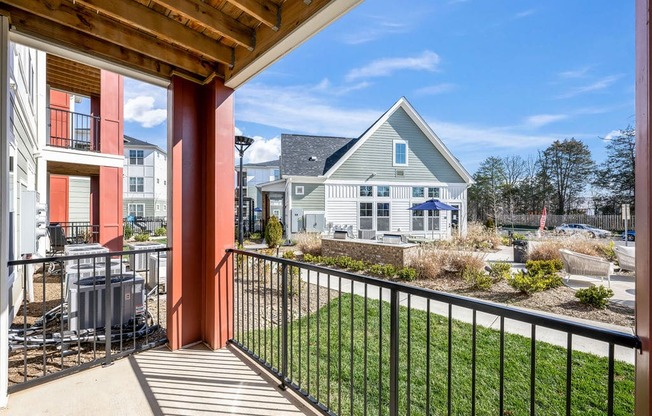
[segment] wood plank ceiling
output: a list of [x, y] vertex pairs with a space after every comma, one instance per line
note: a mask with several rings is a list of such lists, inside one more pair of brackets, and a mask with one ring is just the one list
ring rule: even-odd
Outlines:
[[0, 13], [9, 16], [12, 30], [43, 40], [54, 41], [61, 46], [88, 53], [147, 74], [165, 78], [177, 74], [199, 82], [205, 82], [215, 76], [228, 80], [246, 67], [329, 4], [330, 0], [32, 0], [0, 0]]

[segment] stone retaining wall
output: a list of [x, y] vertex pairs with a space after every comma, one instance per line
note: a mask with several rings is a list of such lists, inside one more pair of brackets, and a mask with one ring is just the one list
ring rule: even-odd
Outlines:
[[387, 244], [366, 240], [336, 240], [332, 238], [322, 238], [322, 255], [330, 257], [347, 256], [357, 260], [367, 261], [376, 264], [391, 264], [400, 268], [407, 266], [409, 263], [417, 254], [418, 244]]

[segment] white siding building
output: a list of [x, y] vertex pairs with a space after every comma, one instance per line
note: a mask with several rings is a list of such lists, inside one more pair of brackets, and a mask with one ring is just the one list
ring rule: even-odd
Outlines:
[[167, 217], [167, 154], [157, 146], [125, 135], [124, 140], [124, 153], [123, 188], [124, 192], [123, 203], [124, 218], [131, 215], [138, 217]]

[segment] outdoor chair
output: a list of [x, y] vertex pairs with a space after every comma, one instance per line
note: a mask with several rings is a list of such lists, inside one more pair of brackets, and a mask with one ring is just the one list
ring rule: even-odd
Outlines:
[[587, 255], [570, 251], [565, 249], [560, 249], [559, 252], [561, 256], [564, 268], [567, 274], [567, 283], [570, 278], [570, 275], [576, 275], [600, 277], [602, 283], [605, 276], [607, 277], [609, 286], [610, 288], [610, 276], [613, 272], [614, 267], [612, 263], [600, 257]]
[[622, 270], [635, 271], [635, 248], [633, 247], [615, 246], [614, 250], [616, 254], [620, 269]]
[[65, 246], [68, 242], [65, 234], [63, 229], [59, 223], [50, 223], [47, 227], [49, 237], [50, 241], [50, 252], [54, 254], [55, 253], [63, 253]]

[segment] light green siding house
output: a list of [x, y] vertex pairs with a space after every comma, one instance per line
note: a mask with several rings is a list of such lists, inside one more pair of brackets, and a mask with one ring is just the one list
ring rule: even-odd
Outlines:
[[[294, 135], [282, 135], [281, 180], [284, 190], [286, 229], [289, 233], [305, 231], [331, 232], [337, 229], [346, 229], [355, 238], [375, 238], [378, 234], [397, 233], [430, 238], [448, 238], [453, 232], [466, 232], [467, 189], [472, 182], [471, 176], [418, 114], [405, 98], [401, 98], [359, 138], [352, 138]], [[454, 211], [413, 211], [408, 208], [430, 199], [437, 199], [458, 209]], [[280, 183], [276, 180], [270, 187], [278, 191]], [[265, 193], [266, 184], [260, 188]]]

